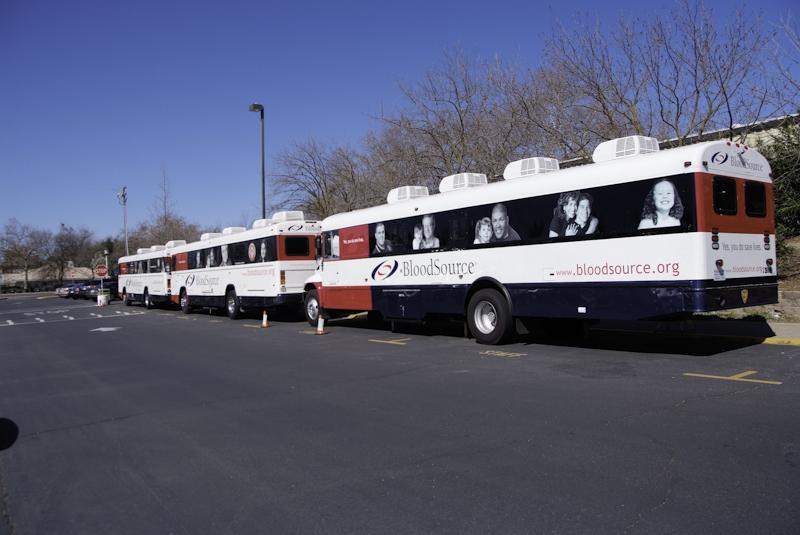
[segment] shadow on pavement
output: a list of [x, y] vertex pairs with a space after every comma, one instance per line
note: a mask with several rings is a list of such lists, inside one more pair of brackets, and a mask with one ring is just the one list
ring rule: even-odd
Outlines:
[[5, 418], [0, 418], [0, 451], [10, 448], [16, 441], [19, 435], [19, 428], [12, 420]]

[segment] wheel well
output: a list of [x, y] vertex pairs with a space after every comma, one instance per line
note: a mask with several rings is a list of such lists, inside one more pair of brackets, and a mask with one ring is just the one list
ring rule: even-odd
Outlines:
[[228, 292], [232, 290], [235, 292], [235, 288], [233, 284], [228, 284], [225, 290], [225, 294], [227, 297]]
[[186, 293], [186, 291], [185, 286], [182, 286], [179, 291], [179, 296], [182, 293]]
[[148, 292], [148, 288], [146, 285], [143, 291], [143, 294]]
[[500, 292], [508, 302], [513, 316], [513, 302], [508, 291], [505, 286], [495, 279], [487, 277], [476, 280], [470, 287], [466, 296], [463, 308], [465, 314], [466, 314], [469, 301], [476, 292], [482, 289], [494, 289]]
[[305, 292], [316, 289], [316, 286], [312, 283], [306, 283], [304, 286], [304, 292]]

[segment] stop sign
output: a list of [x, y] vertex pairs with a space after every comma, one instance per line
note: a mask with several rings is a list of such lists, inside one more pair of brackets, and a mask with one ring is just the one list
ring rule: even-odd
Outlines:
[[101, 277], [99, 278], [106, 277], [108, 273], [108, 271], [107, 266], [103, 264], [97, 264], [99, 265], [95, 266], [94, 272], [96, 277]]

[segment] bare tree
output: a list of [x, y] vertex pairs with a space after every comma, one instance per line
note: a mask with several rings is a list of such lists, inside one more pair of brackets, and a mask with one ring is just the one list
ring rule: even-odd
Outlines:
[[608, 35], [602, 33], [597, 22], [580, 21], [570, 31], [562, 27], [547, 44], [548, 69], [563, 74], [578, 92], [572, 105], [586, 111], [591, 119], [584, 125], [597, 141], [636, 133], [677, 139], [680, 144], [688, 136], [720, 129], [732, 130], [734, 124], [749, 124], [769, 116], [785, 104], [776, 99], [776, 92], [765, 71], [769, 40], [759, 20], [746, 17], [740, 10], [727, 25], [721, 26], [710, 8], [692, 0], [682, 0], [665, 16], [657, 16], [649, 21], [620, 19], [615, 31]]
[[4, 262], [6, 267], [21, 269], [24, 271], [24, 292], [29, 290], [29, 271], [34, 268], [39, 267], [49, 255], [52, 241], [52, 234], [48, 231], [33, 228], [13, 218], [5, 224], [0, 242], [3, 253]]
[[55, 278], [61, 283], [63, 283], [65, 272], [70, 262], [83, 266], [88, 265], [91, 255], [93, 233], [85, 228], [75, 229], [62, 223], [59, 230], [53, 237], [53, 245], [47, 261]]
[[780, 32], [776, 39], [775, 54], [775, 63], [783, 80], [787, 84], [788, 98], [794, 107], [793, 112], [800, 106], [800, 54], [800, 29], [797, 22], [787, 15], [781, 22]]

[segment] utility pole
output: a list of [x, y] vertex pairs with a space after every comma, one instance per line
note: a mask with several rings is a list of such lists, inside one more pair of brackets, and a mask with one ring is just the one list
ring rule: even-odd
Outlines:
[[266, 207], [265, 184], [265, 174], [264, 133], [264, 108], [262, 104], [254, 103], [249, 106], [249, 111], [253, 112], [257, 112], [260, 114], [261, 150], [261, 183], [262, 219], [266, 219]]
[[124, 219], [124, 226], [125, 244], [126, 256], [130, 255], [129, 254], [128, 238], [127, 219], [127, 199], [128, 199], [126, 186], [123, 186], [121, 190], [117, 195], [120, 203], [123, 207]]

